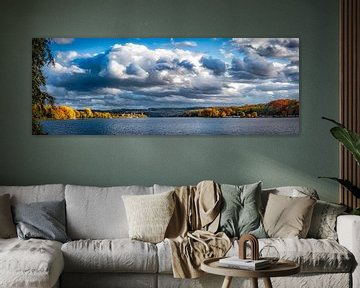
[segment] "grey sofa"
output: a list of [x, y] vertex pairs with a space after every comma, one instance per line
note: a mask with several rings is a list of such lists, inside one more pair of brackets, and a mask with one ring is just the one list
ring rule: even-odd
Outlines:
[[[166, 241], [154, 244], [129, 239], [126, 215], [121, 196], [131, 194], [137, 195], [159, 193], [171, 190], [173, 187], [155, 185], [151, 187], [131, 186], [101, 188], [97, 187], [55, 184], [55, 185], [21, 186], [0, 186], [0, 194], [10, 194], [12, 203], [26, 203], [44, 201], [65, 200], [66, 207], [67, 232], [72, 240], [64, 244], [53, 241], [36, 239], [22, 240], [16, 238], [8, 239], [0, 239], [0, 288], [19, 287], [87, 287], [128, 287], [221, 287], [222, 277], [211, 275], [205, 275], [198, 279], [176, 279], [172, 278], [171, 251]], [[360, 271], [356, 264], [360, 259], [360, 217], [347, 215], [338, 216], [337, 225], [339, 240], [319, 239], [260, 239], [260, 246], [270, 244], [276, 247], [282, 257], [296, 261], [301, 264], [301, 273], [294, 276], [276, 278], [272, 279], [274, 287], [360, 287]], [[278, 194], [292, 195], [293, 191], [291, 187], [271, 189]], [[244, 284], [246, 288], [250, 283], [243, 279], [234, 279], [233, 286]], [[237, 255], [237, 242], [233, 246], [227, 255]], [[264, 202], [270, 190], [263, 190]]]

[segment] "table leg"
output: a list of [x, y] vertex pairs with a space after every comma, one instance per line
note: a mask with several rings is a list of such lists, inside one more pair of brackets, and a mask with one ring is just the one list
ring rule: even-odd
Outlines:
[[256, 278], [251, 278], [252, 283], [252, 287], [254, 288], [258, 288], [258, 279]]
[[222, 286], [222, 288], [230, 288], [231, 280], [232, 282], [232, 277], [230, 276], [225, 276]]
[[273, 288], [270, 278], [266, 277], [268, 278], [263, 278], [265, 286], [265, 288]]

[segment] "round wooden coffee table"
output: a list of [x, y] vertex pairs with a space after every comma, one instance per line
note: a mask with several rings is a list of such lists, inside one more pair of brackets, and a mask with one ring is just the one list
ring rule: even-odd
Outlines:
[[203, 261], [201, 265], [201, 270], [211, 274], [221, 275], [225, 277], [222, 288], [229, 288], [233, 277], [250, 278], [252, 279], [253, 287], [258, 288], [258, 278], [263, 278], [264, 282], [266, 288], [272, 288], [270, 277], [274, 277], [287, 276], [299, 273], [300, 271], [300, 266], [294, 262], [286, 260], [280, 260], [269, 268], [260, 270], [248, 270], [232, 268], [225, 267], [219, 266], [218, 260], [222, 258], [212, 258]]

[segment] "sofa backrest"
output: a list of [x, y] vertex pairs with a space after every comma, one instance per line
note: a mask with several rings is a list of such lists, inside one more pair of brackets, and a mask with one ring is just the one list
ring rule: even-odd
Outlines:
[[122, 198], [123, 195], [136, 195], [153, 194], [153, 187], [133, 186], [101, 187], [86, 186], [70, 185], [66, 185], [65, 190], [66, 209], [67, 221], [67, 233], [71, 239], [105, 239], [128, 238], [128, 227], [125, 209]]
[[11, 198], [11, 204], [23, 203], [27, 203], [47, 201], [59, 201], [64, 200], [65, 196], [65, 185], [61, 184], [48, 184], [44, 185], [22, 186], [0, 186], [0, 195], [10, 194]]

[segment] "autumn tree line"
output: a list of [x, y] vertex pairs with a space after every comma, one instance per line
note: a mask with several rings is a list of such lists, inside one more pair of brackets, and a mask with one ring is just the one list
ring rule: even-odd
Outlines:
[[120, 113], [106, 112], [94, 111], [89, 108], [84, 108], [84, 110], [77, 110], [71, 107], [65, 106], [45, 105], [39, 106], [41, 105], [32, 105], [33, 112], [32, 110], [33, 115], [38, 115], [38, 119], [43, 119], [41, 120], [49, 119], [60, 120], [77, 119], [100, 118], [112, 119], [113, 118], [140, 118], [147, 117], [142, 113]]
[[270, 102], [266, 104], [256, 104], [239, 106], [223, 107], [211, 107], [187, 111], [182, 115], [185, 117], [209, 117], [213, 118], [234, 117], [246, 118], [269, 117], [299, 117], [299, 100], [281, 99]]

